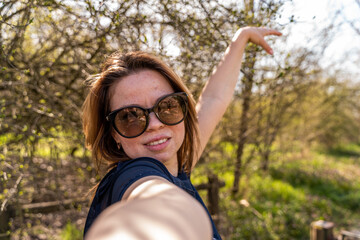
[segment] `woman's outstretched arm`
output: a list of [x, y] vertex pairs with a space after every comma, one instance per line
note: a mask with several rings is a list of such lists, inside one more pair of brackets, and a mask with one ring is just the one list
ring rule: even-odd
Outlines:
[[282, 34], [274, 29], [251, 27], [246, 27], [238, 30], [233, 38], [222, 59], [211, 75], [203, 90], [196, 107], [198, 115], [200, 134], [200, 142], [201, 146], [199, 149], [198, 156], [200, 156], [216, 126], [224, 114], [226, 109], [231, 101], [241, 68], [243, 53], [248, 42], [251, 42], [260, 46], [269, 54], [273, 54], [273, 51], [264, 38], [265, 36], [272, 35], [280, 36]]
[[175, 239], [179, 240], [198, 239], [212, 239], [212, 230], [210, 220], [205, 210], [197, 200], [175, 185], [160, 177], [152, 176], [143, 178], [132, 184], [125, 194], [122, 201], [114, 204], [109, 207], [101, 213], [89, 230], [85, 238], [87, 240], [113, 240], [117, 239], [138, 240], [146, 239], [150, 240], [163, 239]]

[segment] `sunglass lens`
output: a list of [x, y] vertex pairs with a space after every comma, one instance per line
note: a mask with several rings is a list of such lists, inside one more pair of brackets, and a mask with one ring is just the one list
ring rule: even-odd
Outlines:
[[169, 125], [173, 125], [178, 123], [182, 121], [184, 118], [184, 114], [186, 110], [185, 102], [183, 98], [180, 96], [170, 96], [163, 99], [158, 103], [156, 111], [160, 120], [164, 123]]
[[144, 111], [140, 108], [134, 107], [131, 107], [123, 109], [122, 110], [118, 112], [115, 118], [115, 123], [116, 127], [122, 135], [126, 136], [127, 137], [133, 137], [138, 135], [142, 133], [146, 127], [146, 117]]

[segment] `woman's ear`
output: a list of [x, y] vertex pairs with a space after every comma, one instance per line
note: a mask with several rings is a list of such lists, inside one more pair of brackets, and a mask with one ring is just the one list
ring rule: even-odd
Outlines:
[[117, 144], [117, 148], [119, 149], [121, 148], [121, 144], [120, 137], [118, 133], [116, 131], [112, 130], [111, 133], [112, 136], [114, 140]]

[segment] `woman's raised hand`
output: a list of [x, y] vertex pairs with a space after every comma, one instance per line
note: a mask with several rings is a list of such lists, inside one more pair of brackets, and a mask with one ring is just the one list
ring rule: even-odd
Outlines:
[[272, 55], [273, 54], [273, 50], [272, 49], [265, 40], [264, 37], [270, 35], [282, 36], [282, 33], [276, 30], [262, 27], [245, 27], [239, 29], [234, 36], [235, 37], [231, 40], [234, 42], [244, 40], [248, 42], [251, 42], [262, 47], [266, 52]]

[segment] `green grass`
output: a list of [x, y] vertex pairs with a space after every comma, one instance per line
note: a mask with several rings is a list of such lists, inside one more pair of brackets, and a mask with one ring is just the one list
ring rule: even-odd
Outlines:
[[52, 158], [56, 157], [63, 158], [69, 156], [72, 152], [74, 148], [75, 147], [77, 148], [76, 149], [73, 154], [73, 155], [77, 157], [81, 157], [85, 154], [89, 156], [90, 152], [85, 150], [83, 146], [77, 145], [73, 142], [71, 136], [63, 133], [57, 138], [43, 138], [38, 141], [36, 145], [36, 150], [35, 155], [45, 158]]
[[[355, 144], [328, 151], [318, 151], [314, 150], [307, 156], [299, 159], [299, 155], [292, 158], [290, 154], [280, 157], [271, 159], [269, 172], [261, 172], [256, 165], [260, 163], [255, 159], [241, 178], [240, 191], [235, 196], [230, 193], [233, 182], [233, 171], [230, 162], [222, 162], [216, 161], [201, 165], [193, 174], [193, 182], [206, 181], [205, 175], [210, 169], [217, 174], [227, 185], [221, 189], [221, 207], [224, 217], [221, 223], [221, 231], [227, 239], [309, 239], [310, 223], [320, 219], [334, 222], [336, 226], [335, 235], [342, 229], [360, 228], [360, 146]], [[250, 205], [244, 204], [245, 199]]]
[[69, 221], [62, 231], [60, 236], [62, 240], [79, 240], [83, 239], [83, 236], [82, 231], [79, 230], [75, 225], [70, 222]]
[[270, 169], [270, 175], [275, 179], [287, 182], [293, 186], [304, 189], [309, 195], [323, 196], [330, 200], [334, 203], [340, 205], [346, 205], [351, 210], [355, 211], [360, 210], [360, 181], [359, 177], [360, 169], [360, 165], [345, 163], [330, 155], [316, 154], [313, 159], [306, 159], [278, 164], [274, 166]]
[[[7, 133], [0, 136], [0, 146], [6, 146], [7, 144], [6, 150], [9, 154], [13, 154], [22, 156], [26, 153], [27, 154], [33, 150], [32, 154], [37, 156], [49, 159], [54, 158], [56, 154], [58, 157], [63, 158], [71, 154], [75, 156], [80, 158], [85, 155], [90, 156], [90, 152], [85, 149], [82, 144], [83, 140], [79, 141], [75, 135], [71, 132], [66, 132], [59, 127], [57, 128], [51, 128], [49, 131], [49, 137], [45, 137], [40, 133], [33, 132], [30, 136], [20, 134], [16, 135], [12, 133]], [[74, 152], [74, 147], [77, 149]]]
[[328, 150], [327, 151], [328, 154], [333, 156], [336, 157], [345, 158], [349, 158], [353, 157], [358, 158], [360, 157], [360, 143], [356, 144], [341, 145]]

